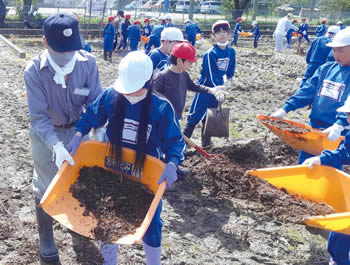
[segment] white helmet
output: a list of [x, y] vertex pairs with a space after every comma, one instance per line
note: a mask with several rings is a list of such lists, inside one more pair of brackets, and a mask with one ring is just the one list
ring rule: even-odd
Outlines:
[[252, 24], [253, 26], [258, 24], [258, 22], [257, 21], [253, 21]]
[[165, 28], [161, 33], [161, 40], [176, 41], [184, 41], [183, 34], [181, 30], [177, 28], [173, 27], [167, 27], [169, 28]]

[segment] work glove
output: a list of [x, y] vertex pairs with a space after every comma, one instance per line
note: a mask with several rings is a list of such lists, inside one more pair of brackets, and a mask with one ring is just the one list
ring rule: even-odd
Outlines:
[[305, 35], [306, 35], [306, 31], [303, 31], [302, 34]]
[[280, 118], [284, 118], [287, 114], [287, 112], [283, 109], [281, 108], [275, 112], [269, 116], [272, 116], [270, 117]]
[[224, 84], [225, 87], [228, 88], [231, 86], [232, 81], [228, 79], [227, 79]]
[[106, 132], [106, 128], [105, 127], [102, 127], [95, 129], [95, 134], [94, 132], [95, 140], [101, 142], [106, 142], [107, 140]]
[[312, 169], [313, 165], [321, 165], [321, 161], [319, 156], [314, 156], [316, 157], [312, 157], [305, 160], [302, 165], [305, 165], [309, 167], [309, 169]]
[[328, 137], [327, 135], [328, 140], [332, 141], [336, 141], [341, 135], [341, 133], [344, 129], [344, 127], [342, 125], [335, 123], [334, 124], [321, 132], [326, 133], [328, 133]]
[[82, 137], [83, 136], [75, 134], [67, 146], [67, 151], [73, 155], [75, 155], [76, 151], [80, 145]]
[[57, 144], [53, 146], [53, 160], [55, 157], [55, 163], [58, 169], [60, 169], [64, 161], [67, 161], [70, 165], [74, 166], [74, 161], [72, 157], [64, 146], [62, 142], [58, 142]]
[[210, 93], [214, 95], [216, 99], [220, 102], [223, 102], [225, 100], [227, 92], [225, 91], [226, 87], [224, 85], [218, 86], [217, 86], [209, 89]]
[[168, 183], [167, 184], [168, 189], [177, 179], [177, 167], [173, 162], [169, 162], [164, 169], [160, 178], [158, 182], [158, 184], [161, 184], [164, 180]]

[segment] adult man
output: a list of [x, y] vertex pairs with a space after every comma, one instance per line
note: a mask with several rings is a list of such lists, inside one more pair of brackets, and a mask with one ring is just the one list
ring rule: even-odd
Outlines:
[[120, 29], [121, 19], [124, 18], [124, 11], [118, 11], [116, 16], [115, 17], [114, 21], [115, 25], [114, 23], [116, 33], [115, 37], [115, 41], [113, 43], [113, 52], [116, 48], [118, 43], [118, 34], [120, 34]]
[[289, 29], [294, 29], [296, 32], [299, 29], [290, 22], [292, 16], [293, 15], [289, 14], [287, 16], [282, 18], [279, 20], [274, 33], [275, 43], [275, 51], [280, 53], [283, 47], [283, 43], [284, 37]]
[[44, 212], [39, 203], [51, 181], [65, 160], [74, 165], [73, 159], [69, 153], [69, 146], [65, 147], [75, 133], [74, 123], [80, 118], [83, 108], [95, 100], [102, 90], [95, 58], [89, 53], [82, 50], [84, 41], [80, 34], [77, 19], [72, 15], [64, 13], [57, 13], [44, 20], [44, 44], [46, 49], [33, 59], [28, 65], [24, 73], [30, 119], [30, 133], [32, 157], [34, 161], [33, 184], [33, 190], [35, 197], [37, 218], [39, 230], [41, 264], [60, 264], [58, 250], [54, 241], [51, 217]]

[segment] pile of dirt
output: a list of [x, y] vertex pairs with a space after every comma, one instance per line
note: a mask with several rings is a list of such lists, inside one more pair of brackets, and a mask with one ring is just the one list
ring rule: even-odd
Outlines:
[[282, 130], [286, 130], [294, 134], [301, 134], [306, 133], [311, 131], [310, 129], [298, 127], [295, 125], [286, 121], [282, 120], [270, 119], [265, 119], [264, 122], [278, 129]]
[[92, 231], [96, 239], [106, 242], [113, 242], [126, 235], [135, 233], [136, 229], [140, 226], [146, 215], [154, 196], [152, 192], [143, 184], [131, 181], [119, 174], [115, 174], [100, 167], [84, 167], [80, 170], [80, 174], [76, 182], [71, 186], [70, 191], [75, 198], [85, 207], [84, 216], [92, 215], [96, 218], [98, 223], [96, 228]]

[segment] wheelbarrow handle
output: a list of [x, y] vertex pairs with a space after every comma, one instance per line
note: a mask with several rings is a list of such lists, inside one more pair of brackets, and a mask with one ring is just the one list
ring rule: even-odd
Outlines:
[[187, 144], [188, 144], [192, 147], [194, 148], [202, 154], [207, 157], [211, 157], [210, 156], [207, 152], [202, 149], [195, 143], [187, 137], [188, 136], [183, 135], [184, 138]]

